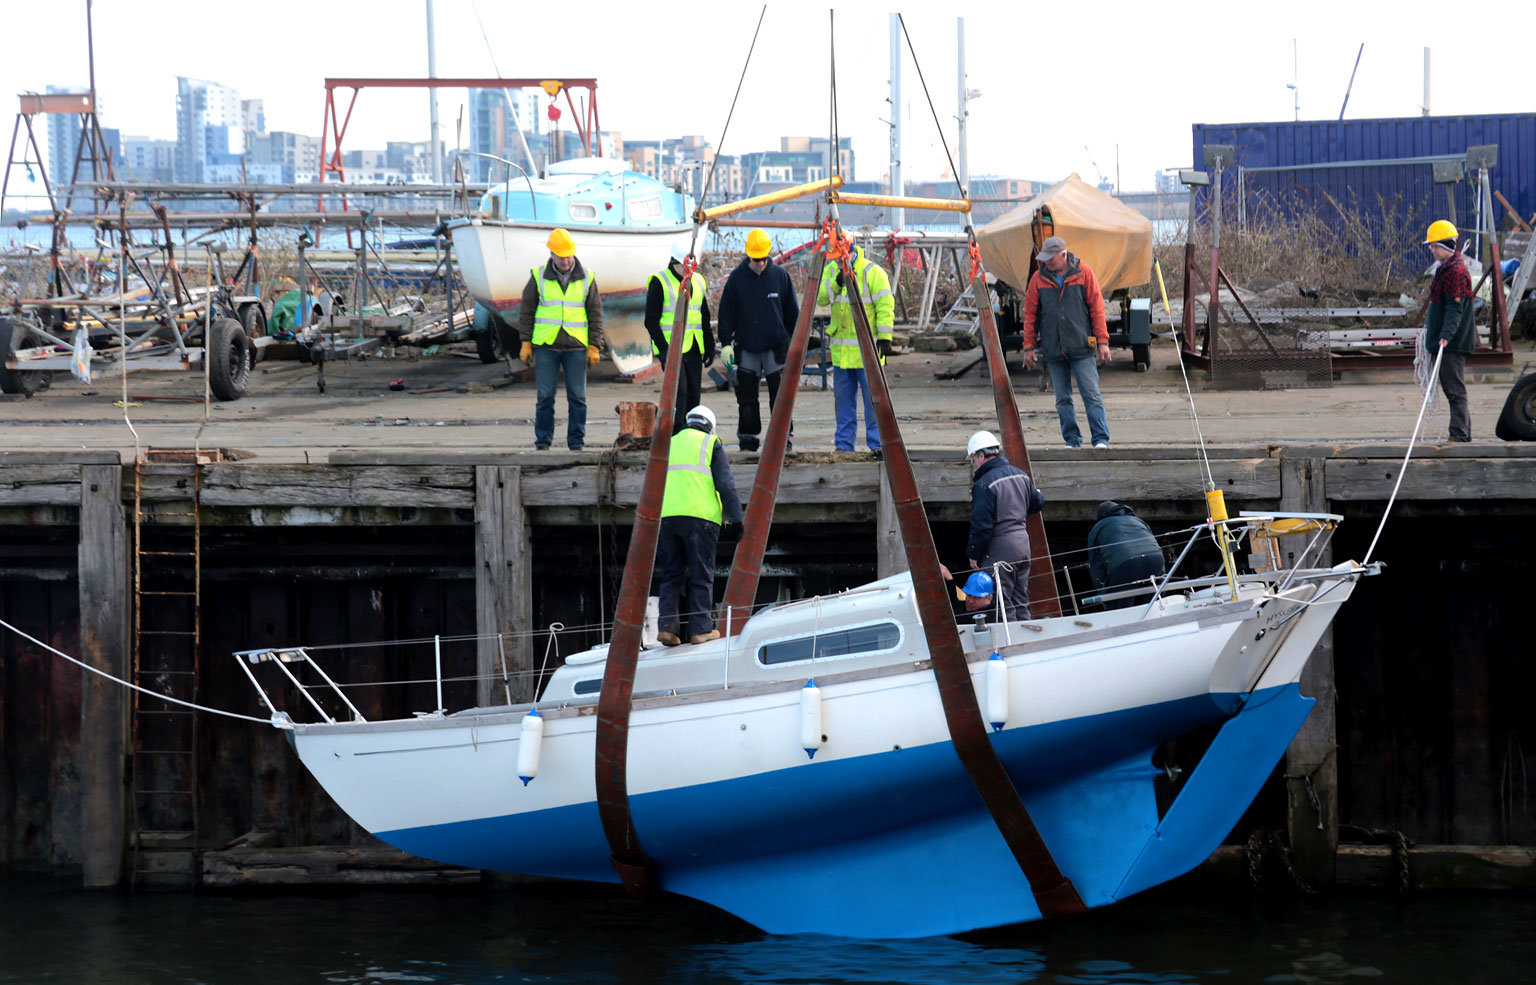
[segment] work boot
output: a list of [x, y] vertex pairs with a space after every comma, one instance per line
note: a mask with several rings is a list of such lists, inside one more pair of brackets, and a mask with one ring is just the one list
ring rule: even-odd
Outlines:
[[693, 635], [690, 638], [690, 643], [695, 644], [699, 644], [711, 641], [720, 638], [721, 634], [718, 630], [712, 630], [706, 633]]
[[657, 635], [658, 641], [664, 645], [670, 647], [681, 645], [681, 639], [677, 634], [660, 630]]

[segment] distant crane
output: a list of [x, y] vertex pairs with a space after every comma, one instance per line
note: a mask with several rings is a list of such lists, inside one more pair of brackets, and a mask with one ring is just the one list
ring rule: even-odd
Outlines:
[[1090, 162], [1094, 168], [1098, 176], [1098, 181], [1097, 188], [1101, 191], [1108, 193], [1114, 193], [1115, 189], [1114, 183], [1107, 179], [1093, 158], [1093, 154], [1086, 144], [1083, 148], [1090, 158]]

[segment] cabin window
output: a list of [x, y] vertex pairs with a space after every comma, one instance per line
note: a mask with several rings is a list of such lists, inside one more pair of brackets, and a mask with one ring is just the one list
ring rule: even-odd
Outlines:
[[628, 214], [630, 219], [639, 220], [662, 217], [663, 211], [660, 196], [652, 196], [633, 201], [628, 204]]
[[816, 659], [835, 658], [894, 650], [901, 642], [901, 628], [896, 622], [884, 622], [868, 625], [824, 632], [813, 635], [765, 643], [758, 650], [758, 661], [765, 666], [805, 661]]
[[570, 218], [577, 221], [591, 221], [596, 219], [598, 213], [595, 205], [588, 203], [570, 203], [568, 210]]
[[602, 683], [602, 678], [594, 678], [576, 682], [573, 687], [574, 694], [582, 695], [598, 693], [601, 689]]

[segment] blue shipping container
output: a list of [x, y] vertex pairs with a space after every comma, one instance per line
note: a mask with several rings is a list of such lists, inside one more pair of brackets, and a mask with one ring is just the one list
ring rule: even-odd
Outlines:
[[[1330, 201], [1371, 211], [1381, 201], [1423, 216], [1443, 217], [1448, 207], [1445, 186], [1434, 185], [1430, 163], [1321, 168], [1314, 165], [1462, 155], [1471, 146], [1498, 145], [1497, 165], [1489, 171], [1490, 183], [1527, 221], [1536, 211], [1536, 113], [1524, 114], [1222, 124], [1193, 125], [1193, 168], [1204, 169], [1204, 145], [1233, 145], [1238, 163], [1243, 169], [1289, 167], [1296, 170], [1245, 172], [1243, 182], [1250, 203], [1267, 198], [1282, 206], [1309, 202], [1326, 210]], [[1468, 183], [1455, 186], [1457, 224], [1469, 225], [1475, 202]], [[1224, 173], [1223, 209], [1236, 205], [1236, 174]], [[1502, 223], [1505, 210], [1495, 202], [1494, 215]]]

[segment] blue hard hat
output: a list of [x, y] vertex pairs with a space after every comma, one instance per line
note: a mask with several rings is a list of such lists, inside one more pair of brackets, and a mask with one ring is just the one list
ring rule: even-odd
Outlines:
[[963, 589], [966, 594], [973, 597], [992, 595], [994, 591], [994, 585], [993, 578], [985, 572], [977, 571], [970, 575]]

